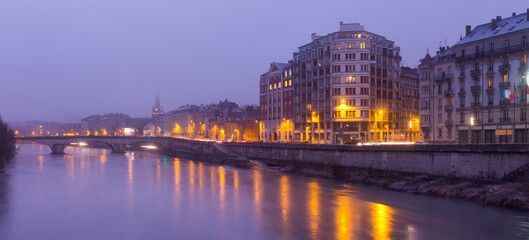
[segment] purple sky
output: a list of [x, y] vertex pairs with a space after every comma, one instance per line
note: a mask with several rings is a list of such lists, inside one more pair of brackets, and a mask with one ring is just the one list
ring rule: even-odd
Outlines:
[[271, 61], [287, 62], [299, 46], [309, 42], [311, 33], [325, 34], [339, 30], [339, 22], [359, 22], [369, 31], [385, 36], [402, 48], [403, 65], [416, 66], [428, 48], [433, 52], [446, 40], [449, 46], [456, 43], [468, 23], [474, 27], [498, 15], [506, 18], [514, 12], [523, 13], [529, 7], [526, 0], [511, 0], [504, 2], [488, 0], [472, 1], [461, 0], [429, 1], [390, 0], [386, 1], [288, 1], [270, 0], [264, 1], [242, 0], [235, 1], [157, 0], [85, 0], [0, 0], [0, 113], [4, 120], [32, 120], [77, 121], [84, 116], [114, 112], [123, 112], [135, 117], [149, 117], [157, 91], [166, 112], [186, 103], [195, 104], [217, 102], [226, 98], [241, 104], [257, 104], [259, 75], [268, 70]]

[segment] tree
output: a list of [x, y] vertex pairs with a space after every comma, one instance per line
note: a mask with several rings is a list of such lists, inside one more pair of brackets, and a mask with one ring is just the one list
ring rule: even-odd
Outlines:
[[15, 143], [16, 145], [15, 135], [13, 131], [8, 127], [7, 123], [3, 122], [0, 116], [0, 171], [2, 171], [6, 165], [7, 161], [14, 157], [16, 149]]

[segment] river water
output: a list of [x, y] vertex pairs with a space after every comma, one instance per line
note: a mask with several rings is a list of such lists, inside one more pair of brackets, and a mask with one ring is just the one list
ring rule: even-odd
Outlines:
[[0, 174], [0, 239], [248, 239], [529, 239], [529, 214], [525, 212], [486, 206], [474, 202], [429, 197], [384, 190], [379, 188], [329, 179], [323, 179], [265, 171], [240, 169], [163, 156], [155, 153], [137, 152], [114, 154], [105, 149], [67, 148], [65, 155], [51, 155], [49, 147], [40, 145], [20, 145], [19, 153], [8, 167], [5, 174]]

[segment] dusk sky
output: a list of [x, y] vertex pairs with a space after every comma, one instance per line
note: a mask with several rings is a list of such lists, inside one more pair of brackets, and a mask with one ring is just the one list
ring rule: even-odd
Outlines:
[[204, 104], [226, 99], [242, 104], [257, 104], [259, 75], [267, 71], [271, 61], [287, 62], [299, 46], [309, 42], [311, 33], [322, 35], [338, 30], [340, 21], [347, 23], [357, 22], [365, 26], [366, 30], [385, 36], [400, 46], [404, 66], [416, 67], [428, 48], [434, 54], [440, 44], [454, 45], [463, 33], [467, 24], [475, 26], [489, 21], [496, 16], [509, 17], [513, 12], [522, 13], [529, 7], [528, 0], [509, 0], [509, 5], [497, 0], [397, 1], [271, 1], [233, 0], [215, 1], [147, 0], [143, 1], [127, 0], [0, 0], [0, 114], [4, 120], [46, 120], [64, 122], [77, 122], [88, 115], [121, 112], [136, 117], [149, 117], [157, 93], [166, 112], [185, 104]]

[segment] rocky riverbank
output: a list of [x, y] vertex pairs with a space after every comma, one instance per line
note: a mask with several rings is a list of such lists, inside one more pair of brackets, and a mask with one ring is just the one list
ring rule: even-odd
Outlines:
[[368, 169], [334, 169], [330, 167], [302, 166], [285, 166], [279, 171], [298, 173], [310, 176], [314, 176], [330, 178], [337, 178], [349, 181], [379, 186], [389, 190], [401, 191], [416, 194], [432, 195], [436, 196], [463, 199], [481, 202], [488, 205], [525, 210], [529, 210], [529, 181], [525, 181], [527, 177], [521, 178], [516, 182], [495, 182], [471, 180], [455, 178], [434, 176], [406, 174], [390, 172], [372, 171]]

